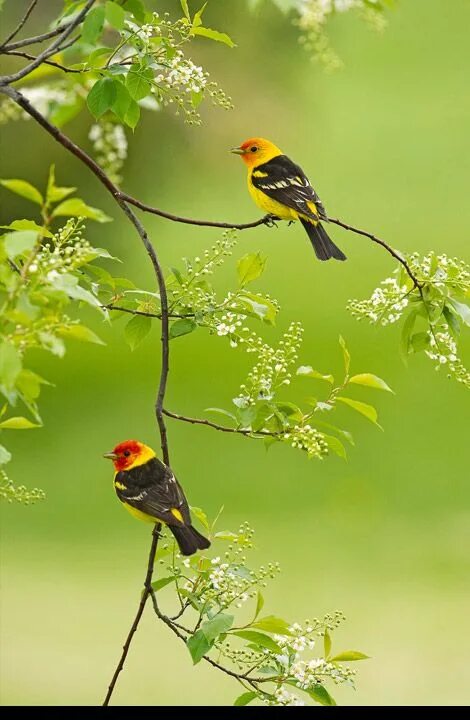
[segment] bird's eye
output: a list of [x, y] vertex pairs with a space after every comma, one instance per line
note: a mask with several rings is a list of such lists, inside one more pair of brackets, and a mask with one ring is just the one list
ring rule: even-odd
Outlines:
[[258, 148], [257, 146], [252, 146], [250, 149], [250, 151], [254, 153], [255, 152], [257, 152]]
[[130, 456], [130, 454], [131, 454], [129, 450], [125, 450], [123, 454], [126, 457]]

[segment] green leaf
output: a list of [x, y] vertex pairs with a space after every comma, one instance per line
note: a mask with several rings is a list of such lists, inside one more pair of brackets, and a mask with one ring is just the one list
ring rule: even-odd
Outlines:
[[373, 374], [367, 373], [359, 374], [353, 376], [349, 379], [349, 383], [353, 383], [387, 391], [393, 393], [393, 390], [388, 386], [386, 382], [379, 377]]
[[28, 182], [18, 179], [6, 179], [4, 180], [0, 180], [1, 185], [15, 193], [41, 206], [43, 205], [43, 198], [40, 192], [32, 185]]
[[202, 23], [202, 16], [206, 7], [208, 3], [206, 1], [201, 8], [195, 14], [192, 22], [193, 26], [197, 27], [201, 25]]
[[26, 399], [33, 403], [39, 396], [41, 391], [41, 385], [45, 384], [50, 386], [50, 383], [40, 376], [29, 369], [22, 369], [16, 380], [16, 386]]
[[202, 509], [197, 507], [191, 506], [191, 511], [194, 515], [201, 523], [208, 531], [210, 529], [210, 525], [206, 514]]
[[310, 366], [300, 366], [297, 370], [296, 374], [299, 376], [303, 376], [312, 377], [316, 379], [320, 379], [332, 383], [334, 382], [334, 377], [330, 374], [323, 374], [315, 370]]
[[53, 354], [59, 357], [63, 357], [65, 353], [65, 347], [64, 342], [53, 334], [49, 332], [44, 331], [39, 333], [39, 337], [41, 341], [43, 348], [47, 350]]
[[339, 337], [339, 342], [343, 352], [344, 365], [345, 369], [345, 372], [346, 376], [349, 372], [350, 364], [350, 354], [346, 346], [346, 345], [345, 341], [341, 335]]
[[105, 8], [103, 5], [99, 5], [90, 11], [87, 15], [83, 24], [81, 35], [83, 41], [91, 45], [95, 45], [103, 30], [105, 19]]
[[131, 99], [131, 102], [125, 116], [124, 120], [126, 124], [133, 130], [134, 130], [138, 123], [140, 118], [140, 108], [138, 104], [135, 100]]
[[40, 425], [33, 423], [25, 417], [19, 416], [14, 416], [16, 417], [11, 417], [4, 421], [0, 422], [0, 429], [14, 429], [18, 430], [25, 429], [30, 429], [40, 427]]
[[236, 630], [229, 634], [231, 634], [242, 638], [261, 647], [265, 648], [277, 654], [281, 653], [281, 648], [270, 636], [263, 633], [251, 630]]
[[413, 353], [417, 353], [430, 347], [430, 337], [428, 332], [419, 332], [414, 334], [410, 338], [410, 346]]
[[88, 205], [81, 198], [71, 198], [64, 201], [57, 206], [52, 213], [52, 217], [67, 216], [82, 217], [91, 219], [101, 223], [110, 222], [112, 219], [100, 210]]
[[225, 33], [209, 28], [201, 26], [193, 27], [191, 31], [191, 35], [196, 35], [203, 36], [212, 40], [223, 43], [232, 48], [236, 46], [230, 37], [230, 36]]
[[274, 325], [278, 310], [272, 301], [267, 298], [245, 291], [238, 298], [239, 302], [247, 306], [248, 311], [268, 324]]
[[266, 258], [259, 253], [254, 254], [247, 254], [238, 261], [237, 266], [238, 279], [240, 286], [244, 287], [244, 286], [260, 277], [264, 270], [266, 262]]
[[276, 402], [275, 405], [279, 412], [287, 418], [292, 419], [297, 421], [301, 421], [304, 416], [300, 408], [293, 403], [285, 401], [283, 402]]
[[335, 399], [349, 406], [364, 416], [372, 422], [380, 427], [377, 421], [378, 415], [376, 409], [372, 406], [368, 404], [355, 400], [341, 396], [339, 396]]
[[151, 89], [151, 85], [150, 81], [153, 77], [153, 72], [149, 69], [146, 70], [141, 69], [137, 70], [130, 70], [126, 78], [126, 86], [129, 93], [134, 100], [137, 101], [141, 100], [149, 94]]
[[454, 308], [446, 304], [443, 310], [443, 314], [448, 325], [451, 333], [455, 340], [457, 339], [460, 332], [460, 322], [458, 317]]
[[468, 305], [459, 302], [451, 297], [450, 303], [462, 320], [467, 326], [470, 326], [470, 308]]
[[346, 450], [343, 444], [337, 437], [326, 434], [322, 434], [327, 443], [330, 450], [340, 457], [346, 460], [347, 456]]
[[223, 409], [214, 407], [212, 407], [204, 409], [204, 412], [209, 412], [219, 414], [229, 418], [235, 422], [236, 424], [237, 420], [237, 419], [235, 415]]
[[102, 66], [103, 62], [107, 61], [107, 56], [110, 56], [113, 51], [112, 48], [106, 47], [99, 47], [92, 52], [87, 58], [87, 66], [91, 68], [96, 68]]
[[140, 23], [144, 23], [146, 19], [146, 13], [144, 5], [142, 0], [125, 0], [123, 8], [127, 11], [131, 12], [135, 19]]
[[33, 231], [36, 233], [46, 237], [53, 237], [53, 235], [50, 231], [31, 220], [25, 219], [19, 219], [15, 220], [8, 225], [0, 225], [0, 229], [1, 228], [9, 229], [19, 231], [26, 230]]
[[186, 643], [192, 658], [194, 665], [200, 662], [203, 657], [211, 648], [213, 644], [213, 641], [208, 641], [201, 628], [197, 632], [187, 639]]
[[252, 627], [272, 633], [291, 636], [292, 634], [289, 629], [289, 624], [284, 620], [278, 617], [270, 615], [272, 616], [267, 616], [258, 620], [252, 624]]
[[154, 591], [157, 592], [173, 582], [175, 582], [176, 578], [175, 576], [167, 576], [169, 577], [159, 578], [159, 579], [152, 582], [151, 585]]
[[0, 466], [3, 465], [7, 464], [11, 459], [12, 455], [11, 454], [4, 446], [0, 445]]
[[117, 3], [110, 0], [107, 0], [105, 4], [105, 16], [108, 23], [113, 27], [118, 30], [122, 30], [124, 28], [125, 16], [125, 10], [119, 5]]
[[16, 380], [22, 368], [22, 361], [20, 353], [15, 346], [8, 342], [4, 341], [0, 345], [0, 385], [4, 386], [7, 390], [13, 389]]
[[85, 326], [76, 324], [61, 328], [58, 330], [58, 334], [63, 337], [70, 338], [85, 342], [89, 342], [102, 345], [106, 344], [92, 331], [92, 330]]
[[308, 695], [316, 702], [322, 705], [327, 706], [336, 706], [336, 702], [328, 692], [325, 687], [319, 684], [307, 691]]
[[245, 706], [247, 705], [253, 700], [257, 697], [257, 693], [253, 691], [250, 691], [243, 693], [239, 696], [236, 699], [233, 704], [235, 706]]
[[76, 187], [57, 187], [55, 183], [55, 167], [53, 163], [50, 167], [49, 172], [46, 195], [46, 203], [54, 203], [58, 202], [62, 200], [69, 195], [76, 191]]
[[235, 616], [222, 613], [219, 613], [211, 619], [203, 623], [200, 628], [208, 642], [213, 642], [222, 634], [226, 633], [232, 626]]
[[29, 230], [25, 230], [21, 231], [16, 231], [6, 234], [4, 238], [4, 245], [7, 256], [11, 259], [13, 259], [19, 255], [31, 250], [36, 244], [38, 236], [37, 232]]
[[181, 318], [172, 323], [170, 327], [169, 334], [169, 340], [191, 333], [198, 328], [197, 323], [193, 319], [189, 318]]
[[407, 316], [403, 325], [400, 342], [400, 349], [402, 354], [405, 359], [410, 352], [410, 340], [411, 336], [418, 314], [420, 313], [421, 307], [414, 307]]
[[126, 324], [124, 331], [125, 339], [133, 352], [148, 334], [150, 332], [152, 325], [151, 318], [146, 316], [136, 315]]
[[180, 3], [185, 16], [189, 22], [191, 19], [188, 6], [188, 1], [186, 0], [180, 0]]
[[107, 111], [111, 109], [117, 95], [117, 85], [118, 81], [112, 78], [107, 77], [99, 80], [94, 84], [87, 96], [87, 105], [92, 115], [97, 119], [98, 119]]
[[260, 591], [258, 589], [257, 594], [257, 600], [254, 618], [256, 619], [257, 617], [261, 611], [264, 605], [264, 598]]
[[116, 98], [111, 108], [113, 112], [118, 118], [121, 122], [125, 123], [127, 114], [129, 110], [131, 104], [133, 100], [128, 90], [125, 85], [121, 82], [116, 82]]
[[230, 531], [220, 531], [216, 533], [215, 532], [214, 538], [221, 540], [225, 540], [231, 542], [235, 540], [239, 537], [237, 533], [234, 533]]
[[329, 660], [332, 662], [346, 662], [357, 661], [367, 659], [371, 657], [361, 652], [352, 650], [347, 650], [349, 651], [344, 651], [336, 655]]
[[326, 660], [329, 656], [331, 651], [332, 642], [331, 644], [331, 637], [329, 632], [327, 628], [325, 628], [324, 637], [323, 636], [324, 652], [324, 657]]

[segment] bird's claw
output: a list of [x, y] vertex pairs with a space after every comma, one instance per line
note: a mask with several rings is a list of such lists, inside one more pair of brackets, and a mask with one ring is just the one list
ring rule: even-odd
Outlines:
[[268, 227], [277, 227], [277, 222], [280, 218], [274, 215], [266, 215], [264, 219], [264, 224]]
[[288, 226], [290, 226], [295, 223], [295, 220], [289, 220], [288, 222]]

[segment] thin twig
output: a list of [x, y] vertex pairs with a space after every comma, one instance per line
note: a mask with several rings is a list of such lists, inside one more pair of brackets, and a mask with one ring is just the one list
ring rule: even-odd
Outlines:
[[418, 288], [422, 288], [422, 285], [414, 274], [405, 258], [384, 241], [371, 233], [357, 228], [338, 219], [328, 217], [328, 222], [335, 224], [351, 232], [367, 237], [375, 243], [380, 245], [402, 265], [413, 282], [414, 286]]
[[223, 432], [232, 433], [255, 437], [257, 436], [278, 437], [284, 434], [288, 430], [274, 432], [263, 430], [256, 431], [249, 429], [232, 428], [215, 423], [206, 419], [196, 418], [186, 416], [172, 412], [164, 408], [163, 410], [163, 414], [176, 420], [192, 424], [204, 425]]
[[67, 22], [62, 24], [51, 30], [41, 34], [10, 43], [4, 42], [0, 47], [0, 53], [7, 53], [14, 50], [31, 45], [41, 43], [47, 40], [62, 34], [67, 29], [71, 22]]
[[156, 524], [152, 533], [152, 541], [149, 554], [143, 592], [139, 604], [137, 612], [123, 647], [123, 651], [118, 664], [115, 670], [104, 701], [102, 706], [108, 706], [110, 700], [114, 690], [118, 677], [124, 666], [130, 647], [133, 637], [137, 629], [145, 607], [148, 597], [153, 591], [151, 584], [153, 573], [155, 557], [156, 552], [160, 535], [161, 524]]
[[22, 69], [12, 74], [0, 77], [0, 86], [5, 86], [18, 81], [29, 74], [43, 63], [47, 58], [56, 53], [59, 47], [70, 35], [73, 31], [83, 20], [93, 5], [96, 0], [87, 0], [86, 4], [73, 20], [67, 25], [63, 31], [55, 41], [32, 61]]
[[[110, 304], [100, 306], [104, 309], [115, 311], [118, 311], [134, 315], [138, 315], [146, 317], [161, 319], [161, 313], [154, 313], [127, 308], [109, 303]], [[192, 318], [195, 316], [194, 313], [181, 314], [173, 313], [168, 312], [168, 318]]]
[[8, 44], [20, 31], [23, 27], [37, 4], [38, 0], [32, 0], [25, 13], [14, 30], [12, 31], [2, 43], [1, 48]]
[[[77, 73], [81, 74], [85, 71], [83, 69], [79, 69], [69, 68], [54, 61], [46, 59], [47, 60], [43, 60], [43, 64], [59, 69], [66, 73]], [[20, 57], [31, 60], [36, 60], [37, 56], [27, 52], [23, 51], [19, 51], [11, 50], [13, 51], [8, 51], [7, 55], [11, 56]]]

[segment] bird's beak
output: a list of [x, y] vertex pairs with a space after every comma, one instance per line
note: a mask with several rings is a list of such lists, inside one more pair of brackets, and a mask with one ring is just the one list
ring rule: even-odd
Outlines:
[[103, 457], [108, 459], [115, 460], [119, 457], [118, 456], [116, 453], [112, 452], [107, 452], [103, 454]]
[[243, 149], [239, 147], [235, 147], [230, 149], [230, 152], [235, 154], [242, 155], [246, 153], [246, 150]]

